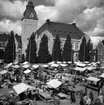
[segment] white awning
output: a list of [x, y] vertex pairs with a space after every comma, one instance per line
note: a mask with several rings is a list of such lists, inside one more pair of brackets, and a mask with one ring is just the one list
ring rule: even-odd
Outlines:
[[22, 63], [24, 65], [28, 64], [30, 62], [24, 61], [26, 62]]
[[35, 69], [39, 67], [39, 65], [33, 65], [32, 67]]
[[73, 70], [79, 71], [83, 71], [82, 72], [86, 70], [86, 67], [82, 68], [81, 67], [77, 67]]
[[88, 77], [87, 80], [94, 81], [95, 82], [99, 82], [97, 81], [101, 80], [95, 77]]
[[23, 68], [27, 68], [31, 65], [28, 64], [27, 65], [23, 65]]
[[28, 69], [23, 72], [26, 74], [27, 74], [31, 72], [32, 71]]
[[76, 62], [74, 63], [78, 66], [85, 67], [87, 65], [81, 62]]
[[100, 77], [104, 78], [104, 73], [99, 76]]
[[12, 67], [16, 69], [20, 67], [19, 65], [13, 65]]
[[9, 71], [6, 70], [4, 70], [0, 72], [1, 75], [5, 74]]
[[62, 84], [62, 82], [56, 79], [53, 79], [48, 82], [46, 84], [53, 88], [57, 88], [58, 87]]
[[41, 65], [45, 68], [49, 66], [50, 65]]
[[56, 64], [51, 64], [52, 67], [58, 67], [60, 65]]
[[94, 68], [96, 67], [90, 66], [85, 68], [90, 71], [93, 69], [96, 69]]
[[67, 62], [70, 64], [73, 62], [69, 61]]
[[47, 63], [50, 65], [56, 63], [53, 61], [51, 62]]
[[68, 65], [66, 64], [59, 64], [64, 67]]
[[61, 62], [59, 61], [55, 62], [58, 64], [61, 64]]
[[10, 63], [6, 65], [5, 68], [8, 68], [12, 66], [12, 63]]
[[18, 95], [23, 92], [27, 90], [27, 89], [34, 90], [35, 88], [35, 87], [28, 85], [24, 83], [19, 83], [21, 84], [18, 84], [14, 86], [13, 87], [13, 88], [16, 92]]
[[62, 62], [65, 64], [68, 62], [64, 61]]

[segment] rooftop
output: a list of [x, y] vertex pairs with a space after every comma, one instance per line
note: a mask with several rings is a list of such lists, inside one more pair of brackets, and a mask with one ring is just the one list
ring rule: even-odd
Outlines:
[[69, 24], [56, 22], [53, 22], [48, 19], [49, 20], [45, 20], [47, 21], [37, 30], [37, 34], [40, 35], [42, 31], [43, 32], [45, 30], [46, 30], [50, 31], [53, 35], [55, 37], [58, 33], [59, 37], [64, 38], [66, 38], [68, 34], [70, 35], [72, 39], [80, 39], [86, 34], [82, 32], [76, 25], [76, 23]]

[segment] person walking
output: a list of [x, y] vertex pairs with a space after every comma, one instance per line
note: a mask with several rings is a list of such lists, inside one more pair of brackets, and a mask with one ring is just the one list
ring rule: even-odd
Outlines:
[[60, 102], [58, 97], [54, 94], [53, 96], [54, 104], [55, 105], [60, 105]]
[[98, 97], [98, 98], [103, 105], [103, 101], [104, 97], [103, 94], [100, 94]]

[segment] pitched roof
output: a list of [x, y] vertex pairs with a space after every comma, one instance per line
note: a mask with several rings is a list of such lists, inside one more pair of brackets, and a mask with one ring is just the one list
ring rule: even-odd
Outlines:
[[8, 40], [9, 36], [10, 35], [2, 32], [0, 32], [0, 41], [2, 42], [6, 42]]
[[[0, 32], [0, 41], [3, 42], [8, 41], [10, 33], [6, 33]], [[15, 37], [18, 43], [22, 43], [21, 38], [22, 37], [16, 34]]]
[[36, 10], [35, 12], [34, 6], [32, 1], [29, 1], [26, 7], [26, 9], [24, 13], [23, 14], [23, 19], [29, 19], [38, 20]]
[[37, 34], [40, 35], [42, 31], [43, 32], [45, 30], [46, 30], [50, 31], [53, 35], [55, 37], [58, 33], [59, 37], [64, 38], [66, 38], [68, 34], [70, 35], [72, 39], [80, 39], [86, 34], [80, 30], [76, 25], [75, 23], [71, 24], [61, 23], [57, 22], [53, 22], [48, 19], [49, 20], [45, 20], [47, 21], [37, 30]]
[[104, 40], [101, 41], [100, 39], [99, 42], [96, 44], [97, 45], [92, 48], [95, 49], [96, 49], [100, 47], [104, 47]]

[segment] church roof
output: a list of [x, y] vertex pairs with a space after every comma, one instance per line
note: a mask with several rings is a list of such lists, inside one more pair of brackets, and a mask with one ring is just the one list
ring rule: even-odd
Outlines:
[[54, 37], [58, 34], [60, 38], [66, 38], [68, 34], [70, 35], [72, 39], [80, 39], [86, 34], [84, 33], [77, 27], [75, 23], [71, 24], [60, 23], [58, 22], [53, 22], [48, 19], [49, 20], [45, 20], [47, 21], [37, 30], [37, 34], [40, 35], [42, 31], [43, 32], [45, 30], [47, 30], [52, 33], [52, 34]]
[[26, 7], [26, 9], [24, 13], [23, 14], [23, 19], [29, 19], [38, 20], [36, 11], [35, 11], [33, 3], [30, 1], [29, 1]]

